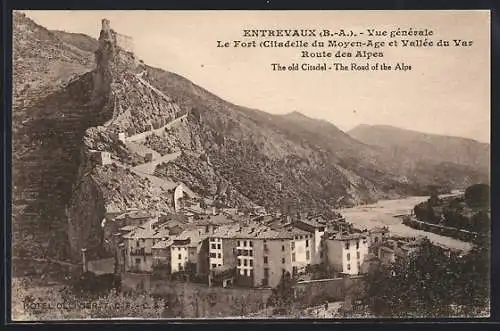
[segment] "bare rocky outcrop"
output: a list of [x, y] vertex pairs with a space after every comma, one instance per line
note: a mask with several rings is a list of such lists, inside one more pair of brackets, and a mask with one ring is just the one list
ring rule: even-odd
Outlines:
[[[108, 210], [125, 211], [129, 208], [136, 208], [167, 211], [171, 209], [168, 190], [154, 185], [151, 180], [132, 170], [133, 166], [147, 162], [145, 158], [128, 149], [124, 141], [119, 137], [119, 133], [125, 133], [126, 136], [149, 130], [155, 122], [168, 122], [180, 114], [179, 107], [152, 92], [143, 82], [145, 78], [138, 79], [141, 68], [129, 45], [123, 45], [124, 39], [111, 29], [110, 22], [103, 18], [98, 48], [95, 53], [96, 59], [96, 68], [93, 72], [92, 104], [107, 116], [99, 125], [87, 129], [82, 141], [81, 160], [78, 172], [78, 177], [73, 187], [73, 198], [66, 208], [71, 254], [75, 259], [79, 256], [81, 247], [94, 247], [98, 251], [102, 241], [100, 225]], [[92, 156], [103, 152], [109, 153], [111, 158], [109, 164], [98, 163]]]

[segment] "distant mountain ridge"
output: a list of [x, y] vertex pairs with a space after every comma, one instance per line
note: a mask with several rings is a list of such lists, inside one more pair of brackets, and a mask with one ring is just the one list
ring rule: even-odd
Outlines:
[[477, 170], [488, 172], [490, 163], [490, 145], [466, 138], [440, 135], [408, 130], [386, 125], [359, 125], [347, 133], [351, 136], [364, 143], [382, 148], [396, 158], [405, 158], [410, 157], [414, 159], [438, 164], [444, 162], [452, 163], [463, 166], [470, 167]]

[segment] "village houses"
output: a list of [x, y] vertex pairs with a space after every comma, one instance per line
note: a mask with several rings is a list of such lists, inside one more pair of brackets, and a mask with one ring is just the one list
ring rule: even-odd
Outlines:
[[[320, 215], [302, 217], [292, 220], [289, 216], [275, 215], [242, 216], [237, 209], [220, 210], [182, 207], [183, 213], [191, 213], [193, 217], [183, 217], [184, 221], [168, 215], [149, 215], [136, 211], [117, 216], [122, 221], [126, 220], [114, 235], [118, 243], [116, 247], [122, 271], [127, 272], [152, 273], [157, 268], [161, 268], [168, 274], [185, 273], [206, 280], [210, 286], [276, 287], [286, 272], [294, 276], [306, 275], [309, 265], [326, 265], [339, 275], [352, 276], [367, 271], [363, 266], [367, 259], [389, 262], [394, 261], [396, 255], [411, 252], [418, 244], [411, 242], [403, 242], [390, 239], [387, 228], [376, 228], [369, 231], [356, 230], [343, 219], [327, 220]], [[135, 219], [140, 219], [143, 223], [138, 225]]]

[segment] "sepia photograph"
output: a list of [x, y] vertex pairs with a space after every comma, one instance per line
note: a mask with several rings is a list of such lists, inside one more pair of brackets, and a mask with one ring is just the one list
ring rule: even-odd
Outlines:
[[490, 190], [490, 10], [397, 11], [281, 10], [206, 11], [194, 10], [21, 10], [12, 12], [12, 117], [11, 320], [34, 322], [92, 320], [302, 319], [339, 320], [359, 319], [490, 318], [491, 219]]

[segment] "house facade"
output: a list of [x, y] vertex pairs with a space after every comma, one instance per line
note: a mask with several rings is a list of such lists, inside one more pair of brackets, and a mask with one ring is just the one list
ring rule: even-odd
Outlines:
[[348, 275], [356, 275], [362, 273], [362, 268], [361, 267], [365, 258], [369, 251], [369, 235], [365, 232], [361, 233], [335, 233], [324, 239], [325, 251], [325, 261], [337, 272]]
[[[276, 231], [264, 226], [254, 225], [247, 226], [235, 225], [223, 226], [210, 235], [207, 242], [209, 243], [209, 265], [211, 271], [217, 270], [222, 267], [235, 269], [235, 284], [240, 286], [255, 287], [273, 287], [277, 285], [285, 271], [292, 273], [293, 268], [292, 261], [292, 257], [293, 235], [285, 231]], [[303, 239], [304, 243], [305, 248], [305, 239]]]

